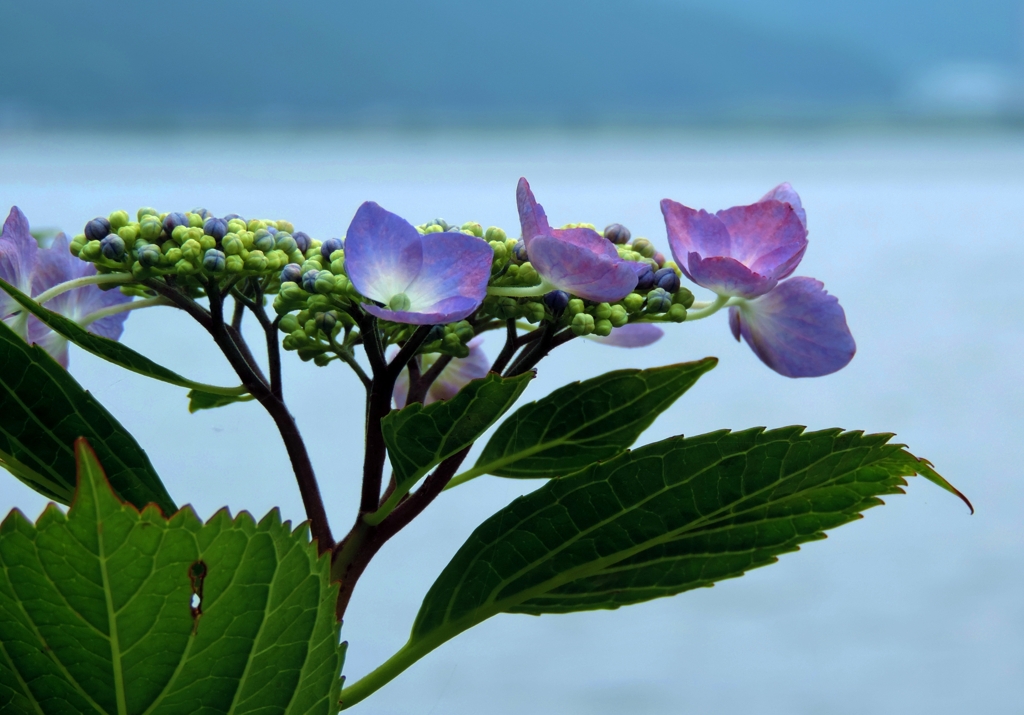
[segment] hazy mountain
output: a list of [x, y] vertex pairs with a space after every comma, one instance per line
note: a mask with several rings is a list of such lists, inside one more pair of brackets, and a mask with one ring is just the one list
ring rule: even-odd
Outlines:
[[332, 3], [297, 0], [288, 3], [182, 0], [164, 4], [118, 0], [0, 0], [0, 122], [51, 125], [302, 125], [478, 123], [642, 123], [778, 117], [831, 117], [898, 110], [909, 81], [944, 61], [970, 61], [1013, 67], [1024, 31], [1024, 16], [1013, 26], [1020, 1], [993, 0], [983, 3], [916, 2], [780, 0], [762, 4], [743, 0], [527, 0], [497, 2], [389, 0]]

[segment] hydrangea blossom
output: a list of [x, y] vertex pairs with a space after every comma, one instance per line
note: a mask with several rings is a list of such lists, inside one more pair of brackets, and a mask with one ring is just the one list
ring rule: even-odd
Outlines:
[[[453, 358], [441, 372], [428, 390], [424, 400], [427, 405], [439, 400], [446, 400], [452, 398], [470, 381], [484, 377], [489, 373], [490, 361], [481, 347], [483, 339], [480, 335], [467, 342], [470, 354], [464, 358]], [[404, 369], [397, 380], [393, 394], [396, 406], [400, 409], [405, 406], [409, 385], [408, 370]], [[426, 371], [439, 355], [424, 355], [422, 359], [421, 370]]]
[[[13, 207], [6, 221], [0, 239], [0, 277], [28, 295], [36, 296], [57, 285], [71, 280], [96, 274], [95, 265], [77, 259], [70, 253], [68, 237], [62, 233], [55, 238], [49, 249], [41, 250], [30, 232], [28, 220], [18, 208]], [[90, 332], [115, 340], [120, 339], [127, 311], [93, 320], [89, 319], [98, 311], [132, 301], [130, 297], [115, 289], [104, 291], [94, 284], [64, 292], [47, 301], [45, 307], [70, 319], [85, 325]], [[0, 290], [0, 317], [28, 341], [42, 347], [64, 367], [68, 365], [68, 342], [33, 316], [27, 316], [10, 296]]]
[[692, 209], [669, 199], [665, 199], [660, 203], [667, 227], [670, 247], [678, 265], [691, 281], [720, 295], [753, 298], [764, 295], [795, 270], [807, 247], [807, 231], [805, 222], [792, 204], [779, 199], [793, 190], [787, 185], [781, 185], [756, 204], [735, 207], [712, 214]]
[[621, 299], [636, 287], [638, 272], [646, 268], [646, 264], [634, 263], [621, 259], [614, 245], [591, 228], [551, 229], [543, 208], [536, 200], [526, 179], [521, 177], [517, 189], [517, 202], [523, 240], [529, 261], [546, 282], [557, 289], [597, 302], [613, 302]]
[[477, 311], [486, 294], [493, 254], [491, 247], [484, 241], [474, 236], [451, 232], [422, 235], [407, 221], [372, 202], [361, 205], [349, 227], [345, 243], [345, 271], [360, 294], [384, 306], [364, 303], [362, 308], [376, 317], [395, 322], [422, 325], [450, 323], [464, 319]]
[[798, 195], [787, 182], [772, 189], [756, 204], [731, 208], [714, 214], [694, 210], [667, 199], [661, 203], [673, 255], [685, 274], [694, 282], [730, 299], [729, 323], [735, 338], [744, 340], [764, 363], [783, 376], [794, 377], [822, 376], [837, 371], [851, 361], [857, 349], [838, 300], [826, 292], [822, 283], [812, 278], [796, 277], [785, 280], [798, 266], [807, 245], [806, 215]]

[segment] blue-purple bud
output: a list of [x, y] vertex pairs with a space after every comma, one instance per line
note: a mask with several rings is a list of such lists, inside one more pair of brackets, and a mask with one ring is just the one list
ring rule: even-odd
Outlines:
[[84, 231], [86, 238], [91, 241], [93, 240], [100, 241], [111, 233], [111, 226], [109, 220], [104, 217], [97, 217], [86, 224]]
[[282, 269], [280, 281], [283, 283], [289, 282], [298, 283], [302, 280], [302, 275], [300, 265], [291, 262]]
[[521, 239], [516, 242], [516, 243], [513, 249], [513, 253], [516, 260], [522, 263], [529, 261], [525, 242]]
[[556, 317], [562, 314], [568, 305], [570, 298], [569, 294], [560, 290], [554, 290], [544, 295], [543, 299], [544, 303], [552, 313]]
[[204, 223], [203, 230], [205, 235], [210, 236], [219, 241], [227, 234], [228, 230], [227, 223], [224, 219], [218, 218], [207, 218]]
[[190, 225], [188, 218], [183, 213], [177, 212], [167, 214], [163, 221], [163, 228], [168, 236], [172, 236], [175, 229], [180, 226], [184, 226], [187, 229]]
[[604, 236], [613, 243], [619, 245], [628, 243], [631, 237], [631, 233], [628, 228], [618, 223], [614, 223], [604, 228]]
[[101, 240], [100, 246], [102, 255], [106, 258], [113, 261], [119, 261], [124, 257], [125, 251], [125, 242], [118, 234], [109, 234]]
[[645, 270], [638, 277], [636, 289], [639, 290], [647, 290], [655, 286], [655, 273], [649, 266], [645, 266]]
[[274, 226], [272, 226], [268, 225], [267, 227], [266, 225], [266, 230], [273, 235], [275, 235], [278, 233], [278, 229]]
[[137, 256], [139, 264], [146, 268], [150, 268], [159, 265], [162, 256], [162, 252], [159, 246], [152, 244], [148, 244], [138, 249]]
[[273, 250], [275, 243], [274, 236], [266, 229], [259, 229], [254, 233], [253, 246], [254, 248], [265, 253]]
[[206, 208], [198, 207], [200, 208], [195, 208], [189, 213], [195, 214], [201, 217], [204, 221], [212, 217], [212, 215]]
[[661, 288], [655, 288], [647, 294], [647, 301], [646, 312], [658, 314], [668, 312], [672, 304], [671, 295]]
[[304, 254], [309, 250], [311, 239], [306, 233], [299, 231], [292, 234], [292, 237], [295, 241], [298, 249]]
[[224, 216], [224, 220], [229, 221], [235, 219], [241, 220], [244, 223], [246, 223], [245, 219], [237, 214], [231, 213]]
[[309, 293], [315, 293], [315, 285], [317, 276], [319, 272], [318, 270], [309, 270], [301, 276], [301, 284], [304, 290]]
[[210, 272], [219, 272], [225, 270], [226, 260], [226, 256], [222, 251], [215, 249], [210, 249], [206, 251], [203, 260], [203, 268]]
[[660, 288], [671, 294], [679, 290], [680, 286], [680, 280], [675, 271], [670, 268], [662, 268], [654, 273], [654, 283]]
[[329, 238], [323, 242], [320, 248], [321, 255], [326, 259], [329, 260], [332, 253], [338, 250], [343, 250], [344, 245], [340, 238]]

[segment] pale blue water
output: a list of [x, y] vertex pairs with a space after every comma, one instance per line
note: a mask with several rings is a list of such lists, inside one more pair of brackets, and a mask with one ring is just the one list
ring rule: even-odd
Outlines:
[[[575, 341], [546, 361], [528, 396], [621, 366], [648, 366], [717, 354], [722, 364], [652, 426], [644, 441], [726, 427], [804, 425], [894, 432], [972, 498], [978, 514], [924, 480], [912, 479], [908, 493], [774, 565], [710, 589], [612, 612], [543, 617], [499, 616], [435, 651], [357, 709], [369, 713], [786, 714], [1024, 713], [1024, 323], [1020, 311], [1024, 257], [1024, 138], [815, 137], [540, 136], [297, 136], [170, 138], [0, 137], [0, 205], [18, 204], [35, 224], [77, 229], [94, 215], [146, 205], [287, 218], [317, 237], [342, 234], [358, 203], [369, 198], [417, 222], [438, 216], [516, 228], [515, 181], [525, 174], [554, 221], [621, 222], [665, 248], [658, 201], [665, 196], [710, 209], [750, 202], [783, 179], [796, 185], [808, 211], [812, 242], [798, 274], [816, 276], [842, 301], [860, 349], [851, 366], [831, 377], [795, 381], [776, 376], [730, 337], [724, 318], [674, 327], [656, 347], [636, 353]], [[261, 515], [276, 504], [293, 521], [304, 518], [285, 457], [269, 419], [251, 403], [189, 416], [182, 390], [124, 373], [77, 350], [71, 372], [137, 435], [175, 498], [207, 516], [224, 504]], [[353, 679], [375, 667], [403, 643], [425, 590], [475, 525], [533, 484], [483, 477], [446, 495], [419, 521], [388, 545], [361, 582], [342, 634], [351, 643], [346, 673]], [[362, 391], [343, 367], [317, 368], [287, 356], [286, 389], [317, 465], [336, 534], [343, 532], [355, 514]], [[169, 308], [131, 317], [123, 341], [188, 376], [229, 385], [231, 374], [202, 330]], [[44, 500], [0, 474], [0, 512], [16, 506], [35, 516]]]

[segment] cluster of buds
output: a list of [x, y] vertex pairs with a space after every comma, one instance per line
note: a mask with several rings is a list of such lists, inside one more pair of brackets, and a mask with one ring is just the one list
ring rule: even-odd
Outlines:
[[189, 212], [161, 213], [151, 208], [139, 208], [134, 222], [127, 212], [120, 210], [88, 222], [82, 234], [75, 236], [70, 245], [71, 254], [95, 264], [99, 272], [129, 272], [136, 280], [165, 276], [175, 276], [177, 286], [198, 294], [211, 282], [219, 283], [228, 278], [259, 277], [274, 283], [285, 265], [303, 262], [307, 256], [319, 252], [321, 244], [283, 220], [245, 219], [234, 213], [217, 218], [201, 207]]

